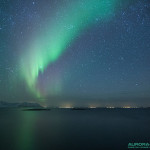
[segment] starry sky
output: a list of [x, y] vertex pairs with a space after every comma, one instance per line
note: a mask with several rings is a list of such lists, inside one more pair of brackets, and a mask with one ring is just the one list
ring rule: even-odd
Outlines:
[[75, 106], [150, 106], [150, 0], [96, 0], [46, 0], [0, 0], [0, 100], [12, 102], [37, 102], [51, 106], [60, 106], [64, 105]]

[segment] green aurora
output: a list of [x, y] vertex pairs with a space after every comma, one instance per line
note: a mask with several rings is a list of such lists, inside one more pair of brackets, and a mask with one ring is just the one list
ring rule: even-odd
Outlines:
[[38, 78], [40, 71], [42, 74], [49, 64], [50, 65], [58, 60], [71, 43], [75, 41], [76, 37], [86, 29], [91, 27], [96, 21], [97, 20], [102, 21], [100, 20], [106, 21], [110, 20], [112, 18], [115, 11], [120, 0], [85, 0], [81, 1], [70, 2], [66, 5], [68, 6], [61, 6], [57, 12], [51, 19], [48, 24], [48, 28], [46, 27], [42, 32], [38, 31], [37, 32], [35, 37], [31, 37], [34, 38], [25, 51], [22, 55], [20, 62], [21, 66], [21, 73], [23, 78], [27, 84], [28, 87], [32, 94], [39, 98], [43, 97], [42, 93], [38, 87], [37, 82], [38, 82]]

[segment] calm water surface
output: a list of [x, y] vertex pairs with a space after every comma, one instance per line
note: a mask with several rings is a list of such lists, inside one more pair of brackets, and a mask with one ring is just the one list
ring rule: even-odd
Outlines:
[[53, 109], [50, 111], [26, 111], [11, 109], [12, 110], [4, 109], [0, 109], [0, 150], [64, 150], [96, 150], [94, 149], [101, 150], [106, 149], [115, 150], [119, 150], [128, 149], [128, 143], [135, 142], [139, 142], [141, 143], [146, 142], [150, 142], [150, 109], [104, 109], [94, 110], [96, 109], [88, 110], [81, 110], [59, 109]]

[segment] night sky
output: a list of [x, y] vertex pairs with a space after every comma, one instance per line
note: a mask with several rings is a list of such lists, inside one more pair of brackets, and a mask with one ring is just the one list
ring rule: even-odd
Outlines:
[[150, 106], [150, 0], [0, 0], [0, 100], [12, 102], [36, 102], [51, 106], [124, 106]]

